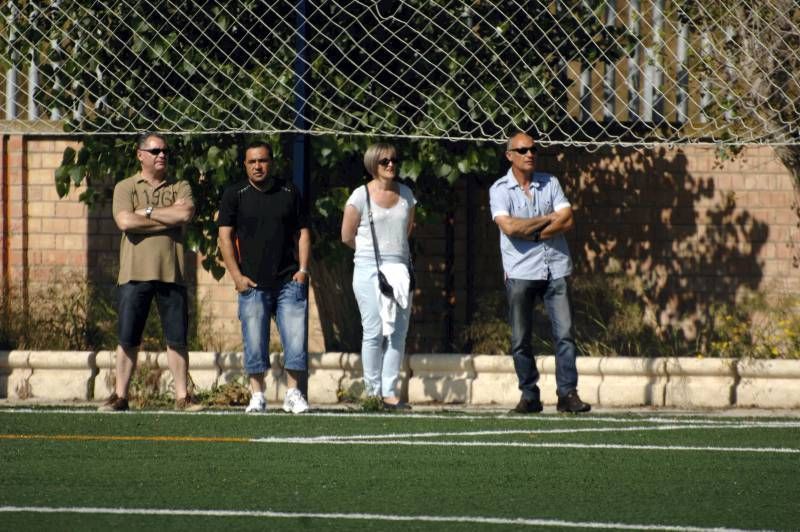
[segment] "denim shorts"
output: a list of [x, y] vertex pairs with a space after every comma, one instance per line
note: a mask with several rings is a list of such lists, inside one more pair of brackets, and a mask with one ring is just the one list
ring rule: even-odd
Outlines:
[[167, 346], [176, 350], [185, 350], [187, 346], [188, 312], [187, 293], [186, 288], [180, 284], [157, 281], [131, 281], [117, 287], [118, 301], [118, 337], [119, 345], [126, 349], [139, 347], [153, 297], [155, 297]]
[[308, 285], [294, 281], [290, 281], [276, 289], [253, 288], [238, 294], [238, 313], [241, 323], [244, 348], [244, 367], [248, 375], [264, 373], [269, 368], [270, 318], [275, 316], [284, 352], [284, 368], [293, 371], [307, 371], [308, 360], [307, 343]]

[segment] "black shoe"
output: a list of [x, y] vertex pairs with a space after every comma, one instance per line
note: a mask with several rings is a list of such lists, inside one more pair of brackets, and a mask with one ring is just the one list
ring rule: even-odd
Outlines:
[[383, 400], [383, 409], [389, 411], [409, 411], [413, 409], [408, 403], [401, 401], [397, 403], [389, 403]]
[[125, 411], [129, 410], [129, 405], [127, 399], [118, 397], [116, 393], [112, 393], [106, 401], [98, 409], [98, 411]]
[[571, 390], [566, 396], [558, 398], [557, 409], [558, 412], [576, 413], [583, 412], [587, 412], [591, 410], [591, 405], [583, 402], [578, 395], [577, 390]]
[[543, 406], [540, 400], [528, 400], [522, 397], [516, 406], [511, 411], [511, 413], [527, 414], [532, 413], [539, 413], [543, 411]]

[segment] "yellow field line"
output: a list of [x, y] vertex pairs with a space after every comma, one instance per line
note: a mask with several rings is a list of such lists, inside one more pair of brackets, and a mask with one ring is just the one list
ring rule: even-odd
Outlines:
[[248, 443], [252, 439], [237, 437], [204, 437], [182, 436], [124, 436], [102, 435], [73, 435], [57, 434], [53, 435], [41, 434], [0, 434], [0, 440], [39, 440], [62, 441], [133, 441], [156, 442], [200, 442], [205, 443], [209, 442], [216, 443]]

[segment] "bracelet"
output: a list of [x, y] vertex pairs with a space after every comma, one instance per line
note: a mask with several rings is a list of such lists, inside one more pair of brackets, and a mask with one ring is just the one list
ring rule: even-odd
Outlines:
[[298, 271], [307, 275], [308, 276], [310, 276], [310, 274], [308, 270], [304, 268], [299, 268]]
[[540, 241], [541, 233], [542, 232], [541, 229], [540, 230], [534, 231], [532, 234], [532, 238], [534, 242], [538, 242]]

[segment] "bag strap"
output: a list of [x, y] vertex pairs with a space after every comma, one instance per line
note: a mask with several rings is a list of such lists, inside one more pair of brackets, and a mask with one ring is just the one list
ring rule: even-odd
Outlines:
[[371, 206], [370, 195], [368, 189], [368, 187], [365, 183], [364, 187], [365, 189], [367, 208], [368, 206], [368, 216], [372, 237], [373, 246], [376, 260], [376, 265], [379, 271], [379, 267], [381, 263], [380, 257], [378, 249], [376, 233], [375, 231]]

